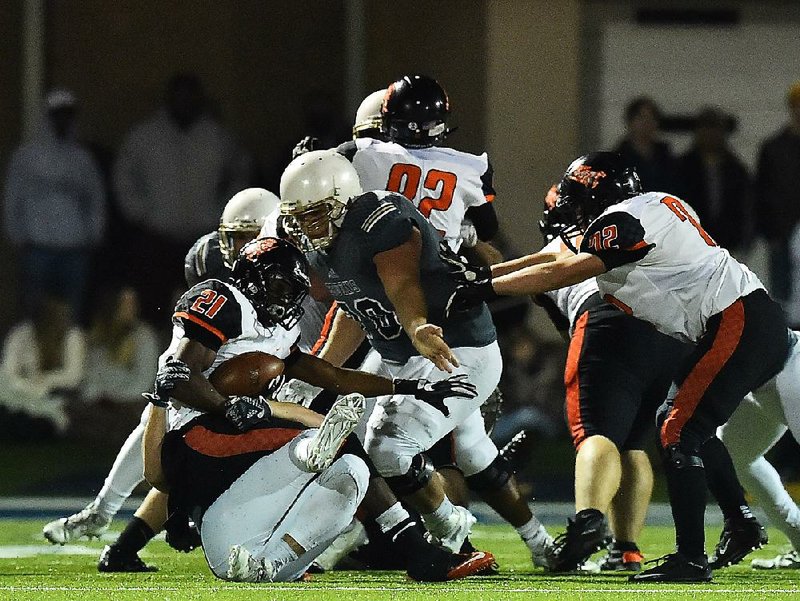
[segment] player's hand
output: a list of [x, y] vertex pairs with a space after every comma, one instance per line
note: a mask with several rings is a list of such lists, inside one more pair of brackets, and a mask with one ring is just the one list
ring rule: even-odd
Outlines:
[[318, 138], [311, 136], [306, 136], [292, 149], [292, 160], [308, 152], [320, 149], [320, 142]]
[[189, 380], [191, 376], [191, 371], [187, 364], [181, 360], [169, 357], [164, 364], [156, 373], [154, 389], [154, 393], [143, 393], [144, 397], [153, 404], [160, 407], [166, 407], [170, 396], [170, 392], [174, 389], [177, 384]]
[[264, 398], [260, 396], [253, 397], [243, 396], [233, 396], [228, 398], [224, 405], [225, 409], [224, 414], [227, 419], [238, 429], [244, 431], [251, 427], [267, 421], [271, 418], [272, 413], [268, 401]]
[[278, 391], [275, 398], [278, 401], [297, 404], [308, 408], [313, 400], [323, 389], [297, 379], [291, 379], [284, 384]]
[[445, 309], [445, 315], [448, 319], [455, 313], [468, 311], [486, 301], [494, 299], [498, 296], [494, 291], [490, 283], [485, 283], [476, 285], [459, 285], [451, 295]]
[[459, 367], [459, 362], [443, 338], [443, 332], [440, 327], [429, 323], [425, 323], [416, 328], [412, 337], [412, 342], [414, 346], [420, 354], [430, 360], [438, 369], [451, 373], [453, 367]]
[[196, 529], [189, 524], [189, 516], [182, 511], [172, 512], [168, 518], [164, 525], [166, 536], [166, 541], [169, 546], [180, 552], [188, 553], [196, 548], [201, 546], [202, 542]]
[[459, 284], [472, 285], [477, 285], [491, 282], [492, 276], [491, 267], [474, 265], [470, 263], [464, 258], [452, 251], [446, 241], [442, 240], [439, 244], [439, 257], [446, 265], [450, 274]]
[[407, 394], [412, 395], [442, 412], [444, 416], [449, 416], [449, 410], [443, 401], [449, 397], [462, 397], [471, 399], [478, 395], [475, 386], [469, 382], [466, 374], [459, 374], [443, 380], [433, 382], [423, 379], [416, 380], [394, 379], [394, 386], [396, 394]]

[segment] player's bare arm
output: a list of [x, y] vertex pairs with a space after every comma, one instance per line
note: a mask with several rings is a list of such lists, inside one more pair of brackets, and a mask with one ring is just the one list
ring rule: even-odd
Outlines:
[[458, 361], [444, 340], [441, 327], [428, 323], [426, 302], [419, 278], [419, 267], [422, 245], [422, 239], [418, 230], [413, 229], [410, 238], [402, 244], [389, 250], [376, 254], [373, 260], [386, 293], [393, 305], [400, 322], [415, 348], [424, 356], [433, 362], [436, 367], [443, 371], [452, 372], [452, 367], [458, 367]]
[[358, 322], [347, 315], [344, 311], [337, 307], [331, 310], [335, 312], [327, 338], [317, 356], [336, 366], [341, 366], [358, 348], [365, 338], [365, 333]]
[[600, 258], [588, 253], [581, 253], [574, 255], [563, 256], [557, 260], [533, 265], [492, 279], [492, 287], [496, 294], [513, 296], [520, 295], [538, 294], [578, 283], [601, 274], [607, 271], [606, 266]]
[[190, 371], [190, 376], [188, 380], [177, 383], [170, 394], [174, 398], [181, 403], [200, 411], [221, 414], [225, 412], [225, 404], [226, 398], [218, 392], [205, 376], [203, 372], [211, 366], [216, 356], [216, 352], [197, 341], [184, 337], [180, 342], [174, 357], [187, 365]]
[[143, 444], [144, 476], [149, 484], [163, 493], [169, 493], [169, 488], [162, 468], [161, 457], [162, 444], [167, 425], [166, 420], [166, 412], [164, 408], [151, 405], [143, 436]]
[[270, 400], [269, 404], [273, 418], [289, 421], [296, 422], [311, 428], [319, 427], [324, 419], [322, 415], [300, 405], [293, 403], [280, 402]]
[[492, 277], [495, 278], [515, 272], [528, 267], [556, 261], [561, 258], [566, 258], [573, 255], [570, 251], [558, 252], [544, 252], [540, 251], [526, 256], [504, 262], [491, 265], [491, 269]]

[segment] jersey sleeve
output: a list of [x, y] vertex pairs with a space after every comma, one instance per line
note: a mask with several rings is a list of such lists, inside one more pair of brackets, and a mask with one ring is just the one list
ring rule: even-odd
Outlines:
[[645, 231], [639, 220], [629, 213], [622, 211], [616, 211], [601, 216], [590, 224], [585, 233], [579, 251], [593, 254], [601, 259], [608, 270], [630, 263], [634, 263], [644, 258], [655, 245], [647, 243], [644, 238]]
[[391, 194], [380, 197], [372, 192], [359, 198], [357, 206], [353, 207], [357, 212], [354, 216], [356, 225], [359, 229], [365, 247], [371, 256], [400, 246], [410, 238], [414, 223], [407, 211], [414, 210], [405, 198], [396, 194]]
[[184, 261], [184, 273], [187, 284], [190, 288], [203, 281], [211, 279], [227, 280], [230, 275], [230, 269], [225, 265], [220, 248], [218, 235], [216, 231], [203, 236], [196, 241], [187, 254]]
[[495, 191], [493, 181], [493, 168], [487, 157], [487, 169], [481, 176], [482, 191], [486, 202], [493, 202], [495, 198]]
[[183, 295], [177, 305], [173, 319], [183, 326], [185, 336], [202, 344], [209, 349], [216, 351], [227, 341], [239, 337], [242, 333], [242, 309], [229, 287], [217, 280], [207, 280], [196, 285]]

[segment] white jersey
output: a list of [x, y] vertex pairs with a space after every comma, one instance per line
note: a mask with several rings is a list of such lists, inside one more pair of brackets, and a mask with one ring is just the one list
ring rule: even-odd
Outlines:
[[399, 193], [408, 198], [442, 235], [454, 251], [461, 246], [461, 226], [468, 208], [494, 201], [494, 190], [492, 186], [492, 170], [486, 154], [475, 155], [443, 147], [435, 147], [415, 149], [407, 148], [393, 142], [384, 142], [368, 138], [362, 138], [338, 147], [339, 151], [351, 160], [359, 176], [363, 191], [385, 190]]
[[[300, 336], [298, 325], [288, 330], [279, 325], [268, 329], [258, 321], [255, 309], [248, 299], [236, 288], [219, 280], [207, 280], [198, 284], [185, 293], [177, 303], [173, 320], [172, 342], [159, 359], [159, 368], [176, 351], [182, 338], [186, 337], [199, 342], [217, 353], [213, 363], [203, 374], [208, 377], [220, 364], [233, 357], [252, 351], [268, 353], [284, 360], [292, 351]], [[170, 429], [178, 428], [200, 413], [173, 400], [170, 415]]]
[[[552, 300], [559, 312], [567, 318], [571, 330], [578, 316], [578, 312], [586, 300], [594, 294], [598, 292], [598, 286], [595, 278], [591, 278], [580, 283], [544, 293], [545, 296]], [[542, 252], [561, 252], [567, 249], [563, 243], [560, 238], [555, 238], [542, 249]]]
[[678, 199], [665, 193], [649, 192], [626, 200], [610, 207], [587, 228], [580, 250], [594, 254], [602, 259], [609, 271], [596, 277], [600, 292], [606, 300], [636, 317], [652, 323], [662, 332], [685, 341], [697, 341], [705, 332], [707, 320], [729, 306], [739, 298], [764, 287], [758, 278], [744, 265], [738, 262], [703, 230], [693, 210]]

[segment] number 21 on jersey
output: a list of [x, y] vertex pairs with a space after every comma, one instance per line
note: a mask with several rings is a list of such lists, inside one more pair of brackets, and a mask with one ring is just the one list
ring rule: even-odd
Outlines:
[[699, 223], [677, 198], [666, 196], [660, 201], [677, 216], [679, 220], [683, 222], [687, 221], [692, 225], [707, 244], [714, 247], [718, 246], [714, 240], [702, 227]]
[[[451, 206], [453, 199], [457, 182], [457, 177], [454, 173], [432, 169], [424, 177], [423, 188], [433, 193], [438, 193], [437, 197], [425, 196], [419, 201], [418, 210], [428, 219], [432, 210], [445, 211]], [[398, 163], [392, 166], [386, 187], [386, 191], [398, 192], [413, 202], [422, 179], [422, 170], [418, 165]]]

